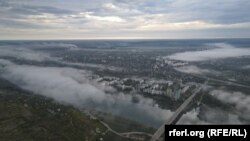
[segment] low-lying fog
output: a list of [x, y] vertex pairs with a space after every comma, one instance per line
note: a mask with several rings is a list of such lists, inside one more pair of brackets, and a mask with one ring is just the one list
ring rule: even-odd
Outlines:
[[[36, 94], [52, 98], [56, 101], [65, 104], [69, 104], [81, 109], [86, 109], [90, 111], [95, 110], [112, 114], [130, 119], [149, 126], [155, 127], [159, 126], [174, 113], [172, 111], [158, 107], [154, 100], [140, 96], [136, 94], [130, 95], [115, 91], [112, 87], [103, 85], [95, 81], [89, 79], [93, 72], [82, 69], [70, 67], [68, 65], [82, 65], [76, 63], [64, 62], [59, 58], [53, 57], [47, 52], [43, 52], [31, 49], [32, 48], [37, 48], [55, 46], [67, 49], [81, 49], [74, 45], [61, 43], [59, 44], [35, 44], [29, 47], [7, 46], [0, 46], [0, 68], [1, 72], [0, 76], [10, 81], [20, 87], [26, 90], [31, 91]], [[237, 48], [226, 44], [215, 44], [216, 48], [208, 50], [177, 53], [169, 56], [168, 57], [172, 59], [188, 61], [201, 61], [209, 59], [217, 59], [231, 57], [240, 57], [250, 54], [250, 49]], [[237, 109], [241, 112], [247, 109], [247, 113], [249, 113], [249, 97], [241, 93], [235, 93], [231, 94], [225, 92], [213, 91], [212, 95], [223, 102], [228, 102], [235, 105]], [[212, 121], [216, 121], [215, 116], [210, 116], [208, 115], [213, 115], [219, 111], [210, 110], [206, 116], [207, 116], [208, 121], [201, 121], [198, 117], [199, 110], [193, 110], [183, 115], [179, 123], [183, 124], [198, 123], [212, 123]], [[10, 59], [6, 59], [6, 57], [29, 61], [36, 61], [40, 62], [47, 61], [52, 61], [63, 64], [68, 64], [65, 67], [57, 67], [39, 66], [28, 64], [21, 65], [16, 63]], [[197, 73], [195, 74], [209, 73], [210, 70], [199, 68], [193, 65], [177, 68], [176, 70], [186, 73]], [[231, 123], [239, 123], [238, 116], [236, 115], [230, 115], [226, 122]], [[133, 96], [138, 97], [139, 101], [136, 103], [132, 103]], [[239, 105], [237, 102], [239, 100], [244, 102]], [[107, 92], [112, 90], [112, 94]], [[226, 97], [230, 101], [225, 101]], [[98, 68], [102, 66], [94, 66]]]

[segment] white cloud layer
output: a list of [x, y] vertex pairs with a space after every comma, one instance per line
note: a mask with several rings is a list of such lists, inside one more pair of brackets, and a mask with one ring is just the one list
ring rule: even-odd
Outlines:
[[2, 71], [2, 76], [8, 80], [26, 90], [32, 91], [37, 94], [52, 98], [57, 101], [62, 103], [67, 104], [73, 105], [80, 108], [84, 108], [90, 110], [97, 110], [102, 112], [106, 112], [134, 120], [148, 125], [157, 127], [166, 119], [167, 119], [171, 116], [172, 112], [154, 106], [153, 100], [149, 99], [139, 96], [139, 103], [132, 103], [132, 96], [120, 93], [112, 94], [106, 94], [106, 91], [114, 91], [109, 87], [104, 87], [97, 83], [88, 79], [90, 73], [85, 71], [71, 68], [43, 67], [32, 66], [26, 65], [17, 65], [5, 60], [1, 59], [0, 62], [0, 67]]
[[63, 61], [61, 57], [56, 57], [54, 56], [49, 52], [37, 50], [35, 49], [45, 49], [58, 48], [70, 50], [80, 50], [82, 49], [77, 46], [78, 45], [57, 42], [59, 43], [52, 43], [43, 42], [39, 43], [26, 44], [18, 45], [0, 45], [0, 57], [14, 58], [16, 59], [28, 61], [35, 61], [39, 62], [46, 61], [50, 61], [68, 66], [73, 67], [80, 67], [84, 68], [85, 67], [94, 68], [102, 70], [122, 71], [122, 68], [106, 65], [101, 64], [81, 63]]
[[6, 46], [3, 48], [4, 47], [0, 47], [0, 56], [3, 57], [12, 57], [20, 59], [30, 60], [37, 61], [42, 61], [50, 59], [48, 58], [50, 57], [46, 54], [39, 52], [39, 53], [32, 51], [28, 49], [22, 48], [13, 48], [9, 46], [10, 47]]
[[250, 56], [250, 49], [248, 48], [241, 48], [235, 47], [225, 43], [215, 43], [217, 44], [212, 44], [208, 46], [215, 47], [217, 48], [212, 48], [207, 50], [197, 51], [192, 51], [177, 53], [168, 56], [168, 58], [176, 60], [188, 61], [192, 62], [199, 61], [203, 61], [220, 59], [236, 57], [249, 56]]
[[54, 48], [54, 47], [58, 48], [62, 48], [72, 50], [77, 50], [78, 48], [76, 45], [63, 43], [48, 43], [44, 42], [42, 43], [27, 44], [19, 45], [4, 45], [0, 46], [0, 57], [12, 57], [12, 58], [28, 60], [33, 61], [40, 61], [53, 60], [55, 61], [59, 59], [60, 58], [52, 57], [51, 57], [49, 53], [41, 52], [43, 51], [37, 51], [33, 49], [40, 48]]

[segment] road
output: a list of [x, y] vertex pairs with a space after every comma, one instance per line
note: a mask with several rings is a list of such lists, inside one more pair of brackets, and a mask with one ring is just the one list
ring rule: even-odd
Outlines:
[[[103, 121], [99, 120], [100, 123], [107, 128], [107, 131], [109, 131], [121, 137], [130, 138], [131, 135], [140, 135], [152, 137], [152, 134], [144, 132], [133, 131], [131, 132], [124, 132], [120, 133], [112, 129], [108, 124]], [[97, 117], [96, 117], [89, 112], [85, 111], [85, 113], [89, 115], [92, 119], [97, 119]]]
[[133, 132], [126, 132], [120, 133], [114, 130], [106, 123], [102, 121], [100, 121], [108, 130], [109, 131], [119, 136], [127, 138], [130, 138], [131, 135], [143, 135], [147, 136], [152, 137], [152, 134], [144, 132], [135, 132], [137, 131]]
[[122, 133], [119, 133], [111, 128], [108, 124], [102, 121], [100, 121], [109, 131], [119, 136], [120, 136], [124, 137], [120, 134]]
[[134, 134], [139, 135], [145, 135], [151, 137], [154, 135], [148, 133], [142, 132], [125, 132], [123, 133], [119, 133], [123, 136], [125, 136], [129, 137], [131, 135], [136, 135]]
[[173, 123], [175, 120], [183, 111], [192, 101], [196, 95], [200, 92], [207, 83], [209, 81], [206, 81], [201, 87], [197, 88], [191, 96], [187, 99], [185, 101], [175, 112], [165, 123], [164, 121], [164, 125], [163, 123], [154, 134], [151, 139], [151, 141], [155, 141], [159, 140], [162, 134], [164, 133], [165, 125], [169, 125]]
[[193, 74], [189, 74], [191, 75], [195, 77], [196, 77], [207, 80], [218, 82], [223, 83], [227, 85], [231, 85], [240, 87], [249, 88], [250, 90], [250, 86], [248, 85], [241, 84], [236, 82], [223, 80], [218, 79], [214, 78], [210, 78], [209, 76], [209, 78], [205, 76], [197, 75]]

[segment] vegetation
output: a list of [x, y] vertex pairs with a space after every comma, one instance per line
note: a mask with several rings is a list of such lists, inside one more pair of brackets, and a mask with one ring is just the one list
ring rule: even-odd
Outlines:
[[120, 137], [110, 133], [106, 131], [106, 129], [97, 119], [93, 119], [72, 106], [67, 106], [60, 104], [56, 103], [52, 100], [38, 95], [31, 94], [20, 89], [16, 87], [10, 83], [6, 81], [1, 79], [0, 92], [0, 139], [4, 141], [56, 141], [54, 140], [63, 141], [93, 141], [102, 140], [105, 138], [115, 138], [118, 140], [125, 140]]

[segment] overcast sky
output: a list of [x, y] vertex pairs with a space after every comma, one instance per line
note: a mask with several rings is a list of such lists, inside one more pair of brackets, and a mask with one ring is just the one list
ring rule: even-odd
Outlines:
[[0, 0], [0, 39], [72, 39], [107, 38], [111, 39], [118, 38], [206, 38], [250, 38], [250, 0]]

